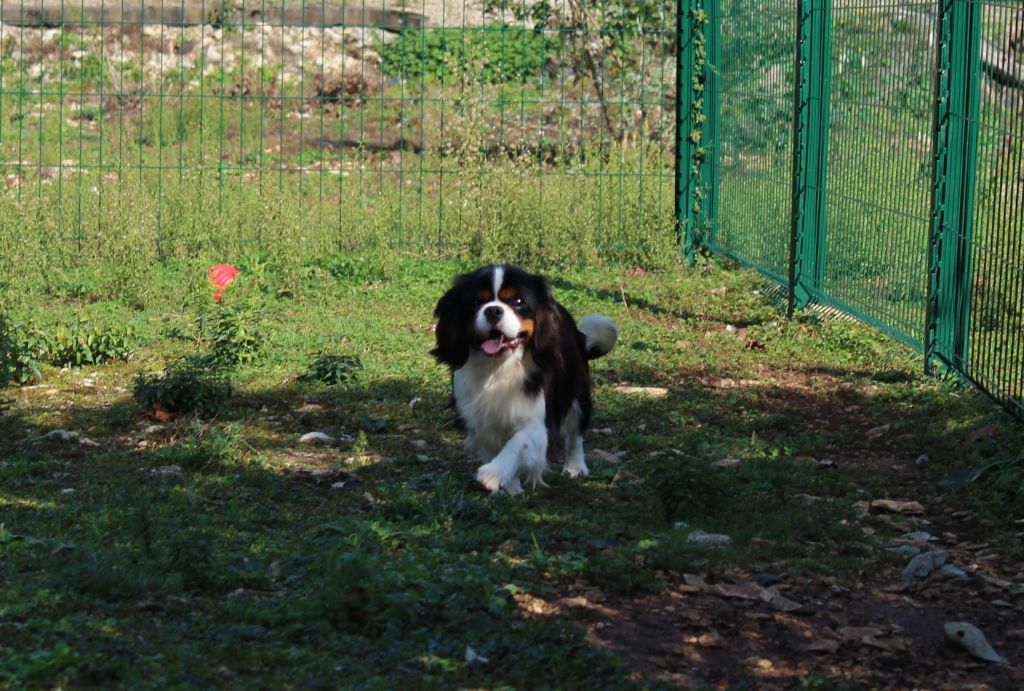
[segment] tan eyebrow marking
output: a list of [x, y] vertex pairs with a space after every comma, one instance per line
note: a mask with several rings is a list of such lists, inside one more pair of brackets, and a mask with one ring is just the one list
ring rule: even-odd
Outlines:
[[510, 288], [504, 288], [499, 291], [498, 295], [501, 300], [507, 301], [517, 295], [517, 291], [513, 288], [509, 287]]
[[490, 302], [493, 298], [493, 294], [488, 290], [483, 289], [478, 292], [478, 297], [481, 301], [486, 302]]

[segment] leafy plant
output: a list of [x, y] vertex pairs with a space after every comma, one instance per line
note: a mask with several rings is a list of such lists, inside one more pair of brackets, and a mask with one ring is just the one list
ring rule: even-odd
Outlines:
[[212, 364], [224, 367], [231, 367], [241, 364], [250, 364], [256, 361], [262, 354], [265, 341], [260, 316], [257, 312], [247, 307], [234, 305], [221, 305], [212, 318], [204, 317], [200, 324], [200, 329], [209, 344], [209, 359]]
[[315, 358], [301, 378], [307, 380], [316, 380], [331, 385], [350, 381], [354, 379], [358, 370], [362, 368], [361, 362], [356, 356], [334, 355], [321, 353]]
[[86, 320], [80, 318], [70, 325], [59, 324], [50, 331], [38, 331], [41, 348], [39, 355], [50, 364], [60, 367], [69, 366], [97, 365], [110, 360], [126, 359], [133, 349], [134, 333], [130, 326], [95, 325]]
[[171, 414], [195, 413], [206, 416], [216, 413], [223, 405], [232, 392], [232, 386], [227, 372], [204, 357], [192, 356], [183, 359], [156, 373], [137, 373], [132, 391], [134, 398], [144, 408]]
[[559, 53], [559, 39], [521, 27], [499, 24], [470, 29], [458, 28], [442, 28], [423, 31], [411, 29], [405, 31], [399, 40], [380, 45], [382, 72], [397, 77], [413, 78], [423, 76], [444, 79], [450, 76], [453, 62], [462, 67], [482, 63], [482, 69], [478, 75], [480, 82], [491, 83], [518, 82], [536, 77], [544, 66], [545, 56]]
[[12, 383], [23, 384], [33, 379], [39, 378], [39, 364], [36, 357], [36, 350], [32, 347], [30, 338], [23, 330], [19, 324], [12, 323], [7, 315], [0, 311], [0, 388]]
[[654, 489], [665, 519], [669, 522], [681, 519], [707, 515], [723, 504], [729, 491], [729, 481], [722, 473], [682, 461], [669, 464], [658, 472], [653, 481]]

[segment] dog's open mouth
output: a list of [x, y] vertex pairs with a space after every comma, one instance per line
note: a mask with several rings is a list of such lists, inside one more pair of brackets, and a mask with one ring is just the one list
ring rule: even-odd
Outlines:
[[492, 332], [491, 337], [481, 343], [480, 347], [483, 352], [489, 356], [493, 357], [518, 347], [522, 341], [522, 337], [518, 336], [514, 338], [510, 338], [497, 332]]

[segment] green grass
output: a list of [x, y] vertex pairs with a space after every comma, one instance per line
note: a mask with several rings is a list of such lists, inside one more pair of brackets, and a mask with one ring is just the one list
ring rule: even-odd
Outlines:
[[[41, 387], [6, 390], [13, 402], [0, 419], [0, 685], [10, 687], [334, 686], [342, 678], [346, 687], [626, 687], [634, 683], [618, 660], [590, 644], [566, 616], [529, 614], [528, 598], [557, 599], [571, 587], [597, 588], [619, 599], [659, 591], [686, 573], [716, 574], [732, 567], [852, 580], [877, 554], [854, 520], [853, 502], [889, 492], [884, 476], [853, 470], [883, 442], [865, 438], [864, 430], [890, 420], [893, 428], [884, 448], [900, 459], [928, 451], [937, 471], [1006, 459], [1021, 437], [983, 400], [917, 377], [916, 355], [859, 325], [803, 317], [787, 323], [764, 297], [757, 276], [722, 267], [629, 274], [614, 266], [555, 272], [554, 292], [576, 315], [599, 311], [615, 318], [623, 332], [615, 353], [594, 363], [596, 414], [587, 447], [621, 454], [617, 465], [591, 456], [592, 475], [578, 483], [552, 473], [550, 486], [517, 498], [482, 494], [448, 413], [448, 375], [430, 359], [432, 308], [454, 274], [472, 265], [466, 261], [429, 261], [389, 253], [334, 254], [297, 264], [302, 290], [272, 261], [238, 260], [243, 272], [216, 306], [201, 261], [158, 263], [131, 306], [106, 290], [108, 276], [86, 269], [13, 303], [11, 320], [50, 325], [77, 311], [131, 327], [138, 341], [130, 359], [82, 369], [42, 368]], [[263, 337], [259, 358], [237, 358], [224, 366], [234, 390], [213, 399], [203, 418], [185, 416], [157, 427], [130, 392], [133, 376], [216, 347], [218, 311], [241, 307]], [[966, 505], [1004, 516], [994, 541], [1024, 510], [1013, 490], [1020, 462], [984, 475], [957, 496]], [[361, 366], [326, 382], [306, 376], [326, 352]], [[692, 529], [728, 533], [733, 544], [715, 549], [686, 542]], [[330, 447], [303, 447], [297, 438], [312, 429], [355, 440]], [[667, 387], [669, 396], [654, 400], [616, 391], [616, 384]], [[999, 428], [992, 437], [964, 451], [963, 434], [992, 420]], [[42, 437], [55, 427], [76, 431], [99, 447]], [[871, 380], [886, 369], [904, 373], [891, 384]], [[740, 460], [733, 468], [711, 465], [722, 457]], [[467, 646], [487, 661], [466, 662]]]

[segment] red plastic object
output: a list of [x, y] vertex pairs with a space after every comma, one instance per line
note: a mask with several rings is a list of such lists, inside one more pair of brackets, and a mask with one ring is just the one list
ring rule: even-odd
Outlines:
[[214, 293], [214, 298], [215, 302], [220, 302], [222, 298], [222, 289], [224, 289], [239, 275], [240, 271], [235, 267], [229, 264], [219, 264], [208, 268], [208, 274], [210, 279], [217, 288]]

